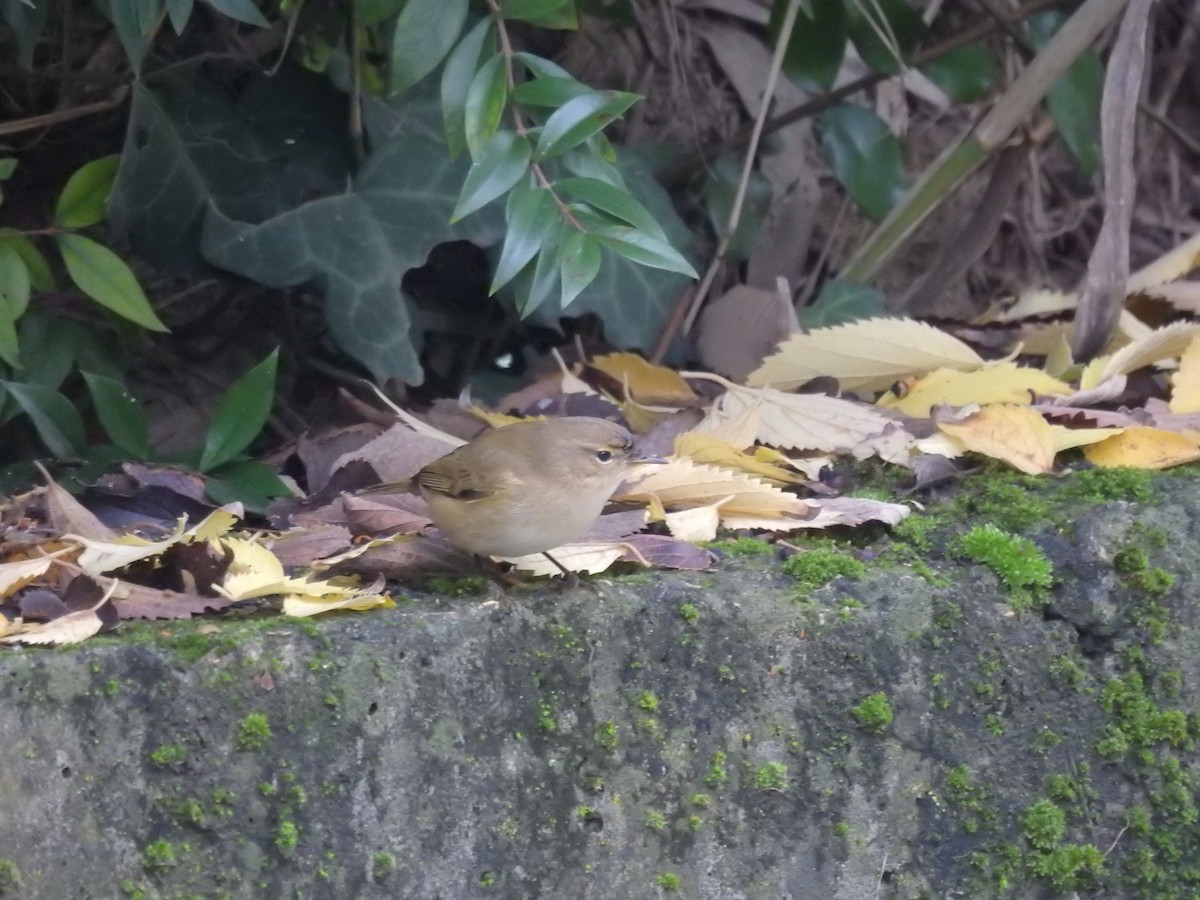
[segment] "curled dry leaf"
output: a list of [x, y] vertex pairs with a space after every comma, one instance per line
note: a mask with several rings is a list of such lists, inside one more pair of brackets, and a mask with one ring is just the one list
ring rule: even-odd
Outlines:
[[218, 611], [231, 605], [233, 601], [224, 597], [205, 596], [193, 593], [161, 590], [121, 581], [113, 594], [113, 603], [121, 619], [177, 619], [188, 618], [210, 611]]
[[1195, 433], [1183, 434], [1147, 427], [1134, 427], [1126, 429], [1119, 434], [1084, 449], [1085, 459], [1100, 467], [1134, 467], [1142, 469], [1161, 469], [1200, 460], [1200, 436]]
[[73, 551], [76, 548], [64, 548], [44, 556], [7, 562], [0, 565], [0, 598], [5, 597], [33, 582], [47, 572], [55, 559]]
[[[563, 545], [548, 551], [569, 572], [592, 574], [603, 572], [629, 551], [629, 545], [623, 541], [604, 541], [600, 542], [581, 542]], [[501, 561], [512, 563], [517, 570], [539, 576], [562, 577], [561, 570], [542, 553], [517, 557], [500, 557]]]
[[[689, 458], [700, 463], [741, 471], [780, 485], [804, 483], [804, 477], [776, 463], [765, 461], [737, 449], [724, 441], [707, 434], [696, 432], [689, 432], [677, 436], [675, 443], [676, 455]], [[779, 460], [788, 461], [781, 455], [776, 455]]]
[[1171, 413], [1183, 414], [1200, 412], [1200, 338], [1193, 337], [1181, 357], [1179, 368], [1171, 377], [1172, 389], [1170, 403]]
[[654, 406], [672, 406], [685, 405], [695, 402], [697, 398], [689, 385], [676, 371], [649, 362], [637, 354], [625, 352], [617, 352], [593, 358], [589, 365], [614, 379], [617, 383], [627, 387], [627, 395], [639, 404]]
[[1052, 470], [1056, 451], [1054, 433], [1041, 415], [1028, 407], [1008, 405], [992, 405], [972, 414], [956, 422], [938, 421], [939, 428], [960, 442], [969, 450], [1004, 461], [1026, 474], [1042, 474]]
[[1200, 323], [1188, 322], [1176, 322], [1153, 331], [1127, 345], [1114, 353], [1094, 359], [1086, 367], [1080, 377], [1080, 390], [1093, 389], [1113, 376], [1127, 374], [1146, 366], [1171, 360], [1181, 356], [1195, 337], [1200, 334]]
[[1032, 401], [1036, 396], [1060, 396], [1072, 393], [1071, 386], [1037, 369], [1020, 366], [1010, 362], [1002, 362], [971, 371], [942, 368], [912, 382], [902, 396], [886, 391], [878, 400], [878, 406], [896, 410], [910, 416], [927, 417], [935, 405], [962, 406], [969, 403], [976, 403], [982, 406], [998, 403], [1014, 404]]
[[710, 504], [723, 498], [722, 518], [732, 515], [751, 515], [777, 519], [788, 514], [804, 515], [806, 508], [800, 499], [760, 480], [750, 476], [680, 458], [672, 458], [665, 464], [647, 468], [647, 475], [631, 484], [627, 493], [617, 499], [647, 504], [655, 497], [667, 508], [689, 507]]
[[734, 496], [732, 494], [707, 505], [666, 513], [664, 515], [665, 522], [673, 537], [683, 541], [696, 542], [715, 540], [720, 523], [720, 507]]

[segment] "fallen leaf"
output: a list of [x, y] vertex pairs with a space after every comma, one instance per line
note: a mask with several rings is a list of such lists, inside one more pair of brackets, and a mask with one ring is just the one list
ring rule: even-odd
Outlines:
[[696, 326], [696, 346], [703, 367], [739, 383], [762, 365], [764, 359], [798, 329], [795, 312], [790, 303], [776, 291], [765, 290], [747, 285], [736, 285], [721, 296], [705, 305]]
[[[700, 463], [737, 470], [759, 477], [766, 481], [783, 485], [804, 483], [804, 477], [775, 463], [763, 461], [739, 450], [718, 438], [700, 432], [689, 432], [677, 436], [675, 444], [675, 454], [689, 458]], [[778, 458], [786, 460], [780, 453]]]
[[624, 543], [631, 549], [622, 557], [622, 561], [648, 563], [658, 567], [679, 570], [699, 571], [707, 569], [715, 562], [716, 558], [712, 552], [689, 542], [662, 535], [646, 534], [638, 534], [626, 539]]
[[910, 416], [928, 417], [932, 408], [939, 405], [960, 406], [973, 402], [983, 406], [998, 403], [1013, 404], [1032, 401], [1036, 396], [1058, 396], [1073, 393], [1070, 386], [1038, 369], [1020, 366], [1010, 362], [1002, 362], [971, 371], [942, 368], [914, 381], [902, 397], [886, 391], [878, 400], [878, 406], [896, 410]]
[[1200, 458], [1200, 450], [1195, 435], [1189, 436], [1150, 427], [1132, 427], [1113, 437], [1084, 449], [1085, 459], [1100, 467], [1131, 467], [1143, 469], [1162, 469], [1194, 461]]
[[1200, 231], [1162, 256], [1131, 275], [1127, 283], [1127, 295], [1144, 292], [1150, 293], [1150, 289], [1174, 280], [1183, 276], [1200, 266]]
[[44, 556], [4, 563], [0, 564], [0, 598], [5, 597], [38, 579], [48, 571], [55, 559], [69, 553], [73, 548], [65, 548]]
[[1200, 338], [1193, 337], [1181, 357], [1179, 369], [1171, 375], [1172, 390], [1170, 402], [1170, 409], [1172, 413], [1183, 414], [1200, 412]]
[[199, 615], [207, 611], [217, 611], [229, 607], [233, 601], [224, 597], [204, 596], [192, 593], [161, 590], [127, 582], [120, 581], [113, 595], [113, 603], [121, 619], [146, 619], [155, 620], [188, 618]]
[[394, 534], [417, 533], [432, 525], [432, 521], [428, 515], [428, 504], [423, 498], [413, 495], [398, 495], [387, 500], [364, 497], [346, 496], [342, 502], [348, 524], [353, 534], [385, 536]]
[[1086, 366], [1080, 377], [1080, 389], [1085, 390], [1096, 387], [1109, 378], [1116, 375], [1127, 374], [1143, 367], [1179, 357], [1187, 348], [1194, 337], [1200, 333], [1200, 323], [1180, 321], [1157, 329], [1123, 347], [1114, 353], [1094, 359]]
[[803, 513], [803, 500], [751, 476], [712, 466], [698, 464], [684, 458], [671, 458], [664, 464], [646, 468], [648, 473], [629, 487], [628, 492], [616, 499], [648, 504], [654, 496], [667, 508], [710, 504], [724, 497], [721, 516], [740, 514], [773, 517], [795, 512]]
[[295, 594], [284, 597], [282, 610], [285, 615], [297, 617], [305, 617], [340, 610], [355, 610], [359, 611], [378, 608], [392, 608], [396, 603], [387, 595], [362, 591], [347, 590], [343, 592], [313, 596]]
[[[628, 551], [628, 545], [623, 541], [604, 541], [600, 542], [579, 542], [563, 545], [547, 551], [564, 568], [571, 572], [593, 574], [605, 571]], [[542, 553], [516, 557], [496, 557], [502, 561], [511, 563], [515, 569], [537, 576], [562, 577], [562, 571]]]
[[1041, 415], [1028, 407], [1009, 405], [991, 405], [956, 422], [935, 420], [941, 429], [958, 440], [969, 450], [1004, 461], [1026, 474], [1044, 474], [1053, 468], [1055, 453], [1054, 435], [1049, 425]]
[[616, 352], [593, 358], [588, 365], [606, 374], [627, 388], [627, 396], [642, 405], [659, 406], [673, 406], [691, 404], [698, 398], [687, 383], [676, 371], [649, 362], [639, 355], [627, 352]]
[[65, 645], [78, 643], [98, 633], [103, 626], [103, 621], [94, 610], [82, 610], [61, 616], [45, 624], [36, 624], [28, 623], [20, 628], [0, 637], [0, 642], [9, 643], [20, 643], [32, 645]]
[[334, 525], [322, 525], [309, 528], [302, 528], [283, 533], [267, 541], [267, 546], [286, 570], [311, 567], [316, 561], [347, 550], [352, 546], [352, 536], [350, 530], [342, 526]]
[[680, 540], [694, 542], [710, 541], [715, 540], [720, 523], [720, 507], [734, 496], [730, 495], [711, 504], [663, 514], [664, 518], [671, 535]]
[[79, 534], [94, 540], [111, 540], [115, 533], [105, 525], [72, 495], [53, 480], [41, 464], [34, 462], [46, 481], [45, 498], [48, 522], [53, 531], [58, 534]]

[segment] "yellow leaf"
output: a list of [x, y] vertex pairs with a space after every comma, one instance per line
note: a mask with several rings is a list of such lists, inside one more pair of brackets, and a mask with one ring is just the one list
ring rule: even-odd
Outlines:
[[75, 548], [64, 548], [50, 555], [0, 564], [0, 598], [5, 597], [35, 580], [44, 574], [50, 567], [54, 559]]
[[797, 387], [819, 376], [833, 376], [845, 390], [880, 390], [909, 375], [920, 374], [942, 367], [968, 370], [977, 368], [985, 363], [972, 348], [951, 335], [917, 320], [898, 318], [875, 318], [819, 329], [791, 337], [745, 381], [750, 386], [769, 385], [782, 389]]
[[1114, 353], [1096, 358], [1087, 365], [1080, 378], [1080, 390], [1091, 390], [1112, 376], [1129, 373], [1149, 365], [1178, 357], [1186, 350], [1194, 337], [1200, 333], [1200, 323], [1180, 321], [1157, 329], [1123, 347]]
[[1127, 294], [1145, 292], [1154, 287], [1179, 278], [1200, 266], [1200, 233], [1197, 233], [1156, 260], [1131, 275], [1127, 283]]
[[916, 381], [902, 398], [887, 392], [878, 399], [878, 406], [894, 409], [911, 416], [928, 417], [933, 406], [941, 405], [960, 406], [975, 402], [983, 406], [998, 403], [1014, 404], [1031, 401], [1035, 395], [1068, 395], [1073, 391], [1069, 385], [1050, 376], [1041, 370], [1019, 366], [1010, 362], [1002, 362], [969, 372], [945, 368], [939, 369]]
[[340, 590], [315, 597], [311, 596], [295, 595], [286, 596], [283, 601], [283, 613], [290, 616], [303, 617], [339, 610], [364, 610], [378, 608], [392, 608], [396, 603], [387, 595], [371, 593], [359, 590]]
[[1054, 440], [1055, 450], [1059, 452], [1077, 447], [1092, 445], [1098, 443], [1122, 432], [1123, 428], [1070, 428], [1060, 425], [1050, 425]]
[[937, 422], [940, 429], [958, 440], [969, 450], [1004, 461], [1026, 474], [1041, 474], [1052, 470], [1055, 454], [1054, 434], [1041, 415], [1028, 407], [1009, 405], [992, 405], [957, 422]]
[[1131, 467], [1143, 469], [1161, 469], [1194, 461], [1200, 458], [1200, 450], [1195, 437], [1148, 427], [1125, 428], [1122, 433], [1085, 449], [1084, 453], [1089, 462], [1102, 467]]
[[652, 364], [637, 354], [625, 352], [616, 352], [592, 359], [590, 365], [613, 378], [617, 382], [627, 386], [629, 394], [637, 403], [645, 405], [674, 405], [693, 402], [697, 397], [685, 380], [675, 370]]
[[102, 622], [93, 607], [64, 615], [45, 623], [26, 623], [19, 629], [0, 637], [0, 642], [36, 645], [46, 645], [51, 644], [62, 645], [78, 643], [96, 634], [102, 626]]
[[282, 585], [287, 579], [281, 562], [270, 550], [259, 544], [241, 539], [231, 538], [219, 541], [214, 549], [229, 551], [232, 555], [221, 586], [221, 593], [235, 600], [245, 599], [283, 592]]
[[[515, 416], [488, 410], [475, 405], [466, 406], [465, 411], [484, 422], [493, 428], [498, 428], [518, 422], [527, 420], [525, 417]], [[544, 420], [545, 416], [528, 417], [528, 420]]]
[[[675, 440], [675, 455], [691, 458], [697, 462], [741, 471], [758, 476], [769, 482], [778, 483], [782, 485], [803, 483], [803, 477], [776, 464], [762, 461], [738, 450], [721, 440], [705, 434], [696, 432], [686, 432], [677, 436]], [[780, 459], [787, 459], [779, 454]]]
[[[990, 321], [1007, 322], [1015, 322], [1028, 318], [1050, 315], [1075, 309], [1078, 304], [1078, 295], [1047, 289], [1030, 290], [1019, 296], [1012, 305], [1005, 308], [991, 317], [983, 316], [978, 321], [986, 323]], [[997, 306], [1004, 306], [1002, 300]]]
[[696, 463], [688, 459], [674, 457], [665, 464], [645, 467], [647, 475], [633, 482], [621, 499], [648, 504], [656, 496], [665, 508], [688, 507], [709, 504], [726, 497], [721, 515], [761, 515], [775, 518], [791, 512], [803, 514], [807, 508], [800, 499], [756, 478], [729, 470]]
[[665, 518], [669, 530], [673, 537], [691, 542], [710, 541], [715, 539], [720, 522], [720, 507], [732, 497], [731, 495], [708, 505], [667, 513]]
[[1172, 413], [1182, 414], [1200, 412], [1200, 338], [1193, 338], [1181, 357], [1179, 369], [1171, 377], [1172, 391], [1169, 408]]
[[203, 520], [183, 533], [181, 540], [185, 543], [210, 540], [226, 535], [243, 515], [241, 504], [231, 504], [221, 507], [211, 513]]

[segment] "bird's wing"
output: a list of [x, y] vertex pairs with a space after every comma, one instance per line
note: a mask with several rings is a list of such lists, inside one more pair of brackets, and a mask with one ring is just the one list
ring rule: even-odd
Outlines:
[[424, 490], [467, 501], [481, 499], [496, 493], [497, 485], [491, 484], [484, 488], [469, 469], [450, 457], [444, 457], [430, 464], [418, 472], [414, 479], [415, 483]]

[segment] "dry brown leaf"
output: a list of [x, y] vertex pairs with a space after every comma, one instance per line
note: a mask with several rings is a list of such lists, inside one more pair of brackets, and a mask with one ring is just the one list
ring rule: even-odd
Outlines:
[[917, 320], [897, 318], [877, 318], [863, 320], [792, 336], [747, 379], [746, 384], [753, 386], [769, 385], [781, 389], [798, 387], [819, 376], [832, 376], [846, 390], [882, 390], [906, 376], [925, 373], [943, 367], [968, 370], [980, 367], [985, 362], [971, 347], [949, 334]]
[[1188, 435], [1147, 427], [1130, 427], [1119, 434], [1084, 450], [1085, 458], [1095, 465], [1103, 467], [1131, 467], [1143, 469], [1161, 469], [1195, 461], [1200, 458], [1200, 447], [1195, 434]]
[[620, 384], [627, 386], [630, 397], [640, 405], [669, 406], [691, 403], [696, 400], [696, 395], [680, 375], [672, 369], [652, 364], [637, 354], [625, 352], [616, 352], [593, 358], [589, 365], [608, 375]]
[[112, 540], [116, 534], [105, 525], [73, 496], [54, 481], [40, 464], [34, 462], [47, 482], [45, 493], [47, 516], [51, 529], [57, 534], [78, 534], [93, 540]]
[[627, 538], [624, 542], [630, 550], [622, 557], [622, 561], [643, 563], [670, 569], [698, 571], [709, 568], [716, 559], [712, 552], [695, 544], [668, 536], [653, 534], [638, 534]]
[[927, 417], [933, 407], [941, 405], [962, 406], [968, 403], [977, 403], [983, 406], [998, 403], [1016, 403], [1029, 402], [1036, 396], [1056, 396], [1069, 394], [1073, 391], [1069, 385], [1050, 376], [1038, 369], [1020, 366], [1010, 362], [1002, 362], [971, 371], [962, 371], [944, 368], [935, 371], [913, 383], [902, 398], [888, 392], [879, 397], [878, 406], [894, 409], [910, 416]]
[[415, 533], [433, 525], [428, 515], [428, 504], [422, 497], [405, 495], [405, 499], [395, 498], [396, 502], [365, 497], [346, 496], [342, 501], [348, 525], [355, 534], [384, 536], [394, 534]]
[[361, 573], [368, 575], [381, 575], [387, 578], [406, 578], [445, 573], [477, 573], [480, 567], [472, 555], [458, 548], [436, 531], [420, 535], [398, 535], [368, 544], [354, 554], [346, 553], [337, 561], [337, 571]]
[[969, 450], [1004, 461], [1026, 474], [1042, 474], [1052, 470], [1055, 456], [1055, 440], [1051, 428], [1041, 415], [1028, 407], [1011, 405], [992, 405], [955, 422], [939, 421], [938, 426], [946, 433], [960, 441]]
[[366, 461], [371, 466], [383, 482], [399, 481], [410, 477], [427, 464], [466, 442], [425, 425], [425, 433], [418, 433], [405, 424], [397, 424], [361, 447], [342, 456], [332, 466], [334, 472], [356, 460]]
[[1181, 356], [1179, 369], [1171, 375], [1172, 390], [1169, 408], [1172, 413], [1183, 414], [1200, 412], [1200, 338], [1193, 338]]
[[739, 383], [761, 365], [764, 359], [796, 330], [795, 312], [787, 298], [782, 297], [778, 291], [769, 291], [747, 285], [736, 285], [720, 297], [705, 305], [696, 326], [696, 344], [700, 360], [704, 367]]
[[120, 581], [113, 595], [113, 603], [121, 619], [172, 619], [189, 618], [206, 612], [225, 609], [233, 602], [227, 598], [155, 589], [132, 583]]
[[350, 530], [340, 525], [321, 525], [308, 528], [302, 528], [283, 533], [267, 542], [269, 548], [286, 570], [290, 569], [311, 567], [316, 561], [344, 551], [352, 546], [352, 536]]
[[1180, 357], [1196, 335], [1200, 334], [1200, 323], [1188, 322], [1176, 322], [1150, 332], [1113, 353], [1093, 359], [1085, 368], [1080, 378], [1080, 390], [1093, 389], [1114, 375], [1128, 374], [1143, 367]]

